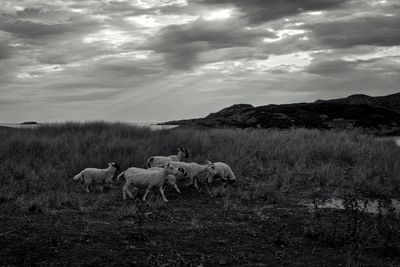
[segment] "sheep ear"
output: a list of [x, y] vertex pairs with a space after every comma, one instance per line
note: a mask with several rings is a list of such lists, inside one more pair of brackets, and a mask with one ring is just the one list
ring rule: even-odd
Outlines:
[[116, 163], [113, 163], [112, 166], [114, 166], [117, 170], [121, 169], [120, 165]]
[[211, 164], [213, 163], [207, 160], [207, 164], [209, 165], [213, 165]]
[[170, 168], [170, 162], [169, 162], [164, 166], [168, 168], [169, 166]]

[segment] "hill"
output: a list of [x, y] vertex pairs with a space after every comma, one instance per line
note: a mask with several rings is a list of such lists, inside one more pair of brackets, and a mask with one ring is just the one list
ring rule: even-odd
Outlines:
[[293, 128], [340, 129], [348, 129], [361, 128], [375, 134], [390, 135], [400, 133], [400, 94], [394, 94], [392, 95], [377, 97], [373, 97], [365, 95], [353, 95], [346, 98], [329, 100], [318, 100], [312, 103], [300, 103], [276, 105], [268, 105], [255, 107], [248, 104], [239, 104], [228, 107], [218, 112], [209, 114], [205, 118], [165, 122], [165, 124], [190, 125], [212, 127], [259, 128], [278, 128], [282, 129]]
[[316, 103], [327, 102], [333, 103], [354, 104], [366, 104], [374, 106], [378, 106], [385, 107], [393, 109], [400, 110], [400, 93], [396, 93], [398, 94], [393, 94], [385, 96], [372, 97], [367, 95], [362, 94], [358, 94], [352, 95], [346, 98], [335, 99], [331, 100], [317, 100]]

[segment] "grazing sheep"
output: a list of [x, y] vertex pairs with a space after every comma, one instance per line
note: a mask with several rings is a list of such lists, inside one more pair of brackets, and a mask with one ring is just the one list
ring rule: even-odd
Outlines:
[[178, 148], [178, 154], [176, 155], [171, 155], [167, 157], [165, 156], [153, 156], [148, 159], [146, 163], [148, 169], [149, 168], [154, 167], [165, 166], [168, 162], [175, 161], [182, 161], [185, 157], [186, 161], [189, 157], [189, 153], [187, 149], [180, 147], [182, 148]]
[[183, 162], [174, 161], [170, 162], [176, 167], [180, 167], [184, 169], [186, 171], [186, 175], [185, 176], [189, 178], [189, 182], [184, 186], [188, 186], [194, 184], [194, 187], [198, 190], [199, 190], [197, 182], [198, 182], [198, 175], [202, 173], [206, 173], [213, 175], [215, 174], [215, 166], [211, 162], [207, 161], [207, 163], [208, 164], [202, 165], [195, 163], [187, 163]]
[[227, 180], [232, 183], [236, 181], [236, 178], [230, 167], [230, 166], [225, 163], [221, 162], [217, 162], [213, 163], [215, 167], [215, 174], [213, 175], [212, 176], [209, 172], [207, 175], [207, 183], [210, 185], [212, 182], [213, 178], [222, 178], [223, 180]]
[[164, 201], [166, 202], [168, 201], [166, 198], [162, 187], [166, 179], [169, 174], [178, 175], [184, 175], [185, 170], [181, 168], [173, 166], [173, 165], [169, 163], [163, 168], [156, 168], [144, 169], [132, 167], [128, 169], [117, 177], [117, 181], [124, 175], [126, 182], [123, 188], [123, 195], [124, 201], [127, 197], [127, 194], [131, 199], [134, 195], [129, 191], [129, 187], [132, 183], [135, 191], [139, 188], [146, 188], [146, 191], [143, 197], [143, 201], [147, 201], [146, 200], [147, 195], [153, 187], [158, 187]]
[[74, 176], [73, 180], [80, 180], [80, 184], [86, 191], [88, 194], [90, 191], [88, 186], [94, 183], [95, 184], [112, 183], [112, 180], [115, 174], [120, 168], [120, 166], [116, 163], [108, 163], [108, 168], [104, 169], [92, 168], [87, 168], [81, 171], [81, 172]]

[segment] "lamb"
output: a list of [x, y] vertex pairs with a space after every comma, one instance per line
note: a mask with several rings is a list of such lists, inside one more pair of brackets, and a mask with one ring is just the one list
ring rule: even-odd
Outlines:
[[189, 153], [187, 149], [185, 148], [180, 147], [179, 149], [178, 147], [178, 153], [177, 155], [163, 156], [154, 156], [149, 158], [146, 163], [147, 167], [147, 168], [165, 166], [168, 162], [175, 161], [181, 161], [184, 159], [186, 159], [186, 161], [189, 157]]
[[120, 169], [120, 167], [117, 163], [111, 162], [113, 163], [108, 163], [108, 168], [104, 169], [92, 168], [87, 168], [83, 170], [72, 178], [75, 180], [80, 180], [80, 184], [86, 191], [88, 193], [90, 192], [89, 187], [92, 184], [100, 184], [107, 183], [111, 184], [114, 176], [116, 172]]
[[215, 173], [215, 166], [211, 162], [207, 161], [207, 164], [203, 165], [198, 164], [193, 162], [194, 163], [188, 163], [176, 161], [172, 161], [171, 164], [176, 167], [180, 167], [184, 169], [186, 171], [186, 175], [185, 176], [189, 178], [189, 182], [185, 185], [188, 186], [194, 184], [194, 187], [198, 190], [199, 190], [198, 183], [198, 176], [202, 173], [206, 173], [211, 174], [213, 177]]
[[227, 180], [232, 183], [236, 181], [236, 178], [233, 172], [230, 167], [230, 166], [225, 163], [221, 162], [217, 162], [213, 163], [215, 167], [215, 173], [216, 174], [212, 175], [209, 173], [208, 172], [207, 178], [207, 182], [209, 185], [211, 184], [214, 177], [222, 178], [223, 180]]
[[134, 195], [129, 191], [129, 187], [132, 183], [135, 191], [139, 188], [147, 188], [142, 200], [145, 201], [148, 194], [153, 187], [158, 187], [164, 201], [166, 202], [168, 201], [166, 198], [162, 187], [166, 179], [169, 174], [178, 175], [183, 175], [186, 171], [180, 167], [176, 167], [169, 163], [163, 168], [155, 168], [145, 169], [137, 168], [133, 167], [129, 168], [118, 176], [117, 179], [118, 181], [123, 175], [127, 181], [123, 187], [123, 196], [124, 200], [127, 198], [127, 194], [131, 199]]

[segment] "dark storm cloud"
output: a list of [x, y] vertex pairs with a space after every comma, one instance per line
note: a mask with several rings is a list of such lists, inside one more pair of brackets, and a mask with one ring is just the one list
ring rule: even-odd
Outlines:
[[[341, 59], [331, 60], [320, 60], [316, 59], [305, 69], [309, 73], [315, 74], [326, 77], [346, 77], [346, 79], [350, 79], [358, 77], [367, 76], [373, 77], [381, 75], [391, 76], [400, 72], [400, 66], [396, 60], [395, 62], [395, 58], [374, 58], [366, 60], [345, 60]], [[397, 61], [399, 58], [397, 56]]]
[[357, 17], [343, 21], [343, 20], [326, 23], [320, 23], [310, 26], [310, 30], [312, 30], [314, 36], [319, 43], [325, 46], [336, 48], [345, 48], [359, 45], [382, 46], [389, 46], [400, 45], [400, 13], [395, 16], [375, 16]]
[[336, 8], [350, 0], [277, 0], [238, 0], [193, 0], [194, 2], [209, 5], [217, 5], [226, 4], [235, 5], [239, 10], [245, 14], [244, 16], [252, 25], [279, 19], [298, 14], [305, 11], [326, 10]]
[[11, 58], [16, 51], [16, 49], [10, 46], [6, 42], [2, 43], [0, 41], [0, 61], [2, 60]]
[[151, 49], [164, 55], [167, 65], [175, 69], [189, 69], [198, 63], [198, 53], [210, 50], [233, 47], [251, 47], [257, 45], [256, 43], [261, 41], [264, 37], [275, 37], [275, 35], [266, 31], [252, 30], [246, 30], [239, 22], [234, 20], [216, 21], [207, 21], [200, 19], [191, 23], [180, 25], [173, 25], [163, 28], [154, 39], [150, 39], [148, 43], [143, 46], [147, 49]]
[[68, 34], [85, 33], [92, 31], [99, 24], [93, 20], [86, 20], [82, 18], [70, 18], [69, 20], [59, 23], [49, 24], [26, 20], [22, 20], [18, 18], [3, 16], [0, 20], [0, 30], [13, 34], [17, 37], [24, 39], [30, 39], [43, 40], [43, 38], [48, 38], [60, 36]]

